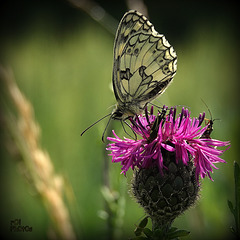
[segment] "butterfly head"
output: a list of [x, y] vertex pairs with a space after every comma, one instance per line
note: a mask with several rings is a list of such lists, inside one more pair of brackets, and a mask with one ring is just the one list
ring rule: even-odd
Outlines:
[[118, 103], [112, 113], [112, 119], [116, 120], [120, 120], [120, 121], [128, 119], [131, 116], [133, 116], [136, 115], [132, 112], [128, 110], [127, 106], [123, 105], [120, 105]]
[[117, 103], [115, 108], [112, 112], [112, 119], [117, 120], [121, 120], [123, 121], [128, 119], [133, 116], [141, 114], [145, 108], [147, 104], [144, 102], [139, 103], [137, 102], [127, 102], [123, 103]]
[[117, 120], [123, 120], [123, 114], [124, 116], [122, 109], [121, 109], [118, 107], [117, 107], [113, 110], [112, 115], [112, 119]]

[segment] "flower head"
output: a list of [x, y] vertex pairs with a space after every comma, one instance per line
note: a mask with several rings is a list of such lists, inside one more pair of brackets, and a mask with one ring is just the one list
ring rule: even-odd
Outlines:
[[164, 168], [165, 168], [163, 156], [163, 151], [175, 152], [176, 160], [177, 165], [181, 160], [184, 165], [186, 165], [192, 160], [196, 169], [196, 178], [203, 178], [207, 175], [212, 180], [210, 173], [213, 173], [213, 168], [217, 169], [218, 168], [214, 165], [219, 162], [226, 162], [222, 159], [220, 157], [228, 148], [224, 150], [217, 149], [217, 147], [224, 147], [230, 145], [229, 141], [224, 142], [206, 137], [205, 133], [209, 128], [209, 124], [203, 127], [201, 126], [206, 113], [200, 114], [198, 118], [191, 118], [190, 113], [188, 109], [183, 108], [180, 114], [176, 115], [176, 108], [172, 108], [169, 110], [164, 106], [161, 112], [156, 115], [153, 114], [153, 106], [149, 113], [146, 108], [145, 115], [140, 115], [130, 119], [132, 130], [142, 138], [138, 139], [127, 139], [129, 138], [120, 139], [113, 130], [114, 137], [108, 137], [108, 140], [113, 141], [108, 146], [107, 150], [111, 151], [112, 162], [120, 162], [122, 166], [122, 173], [126, 174], [129, 168], [148, 168], [152, 166], [158, 166], [159, 171], [162, 173]]

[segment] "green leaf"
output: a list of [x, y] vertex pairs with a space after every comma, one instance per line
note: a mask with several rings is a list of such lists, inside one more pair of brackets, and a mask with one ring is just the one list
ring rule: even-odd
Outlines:
[[160, 229], [156, 229], [153, 231], [153, 235], [154, 239], [163, 239], [164, 234], [162, 230]]
[[231, 225], [230, 229], [233, 234], [236, 234], [236, 231]]
[[136, 236], [140, 236], [142, 234], [143, 230], [146, 226], [148, 222], [148, 217], [145, 217], [139, 224], [134, 231], [134, 232]]
[[135, 237], [130, 239], [131, 240], [146, 240], [147, 238], [143, 236], [139, 236]]
[[142, 233], [143, 229], [138, 227], [138, 225], [134, 231], [135, 235], [136, 236], [140, 236]]
[[233, 215], [235, 216], [235, 210], [231, 201], [228, 200], [228, 206]]
[[139, 223], [139, 227], [141, 228], [145, 228], [148, 222], [148, 216], [146, 217]]
[[152, 237], [153, 236], [153, 232], [148, 228], [144, 228], [143, 231], [144, 234], [148, 237]]
[[176, 227], [171, 227], [168, 232], [174, 232], [178, 229]]
[[168, 235], [169, 239], [173, 239], [179, 237], [184, 237], [190, 234], [190, 232], [185, 230], [177, 230], [177, 231], [169, 233]]

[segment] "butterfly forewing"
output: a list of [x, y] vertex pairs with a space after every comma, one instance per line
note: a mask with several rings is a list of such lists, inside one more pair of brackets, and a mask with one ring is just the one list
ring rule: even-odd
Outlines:
[[122, 120], [126, 118], [130, 115], [140, 114], [148, 103], [164, 91], [171, 81], [177, 69], [177, 57], [173, 48], [163, 35], [157, 33], [152, 25], [145, 16], [135, 11], [128, 11], [123, 17], [119, 25], [116, 35], [114, 46], [113, 86], [114, 91], [117, 102], [117, 106], [112, 115], [113, 118]]
[[118, 56], [122, 54], [123, 50], [124, 47], [126, 43], [134, 34], [138, 32], [151, 33], [153, 32], [153, 25], [148, 21], [146, 17], [139, 13], [135, 11], [128, 11], [123, 17], [119, 24], [119, 26], [116, 35], [114, 46], [114, 59], [115, 61], [118, 57]]

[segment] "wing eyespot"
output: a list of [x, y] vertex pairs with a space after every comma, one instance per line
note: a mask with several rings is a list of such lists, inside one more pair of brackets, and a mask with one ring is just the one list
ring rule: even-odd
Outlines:
[[136, 56], [139, 52], [139, 49], [137, 47], [134, 51], [134, 53]]
[[131, 54], [132, 50], [131, 48], [128, 48], [127, 51], [128, 54]]

